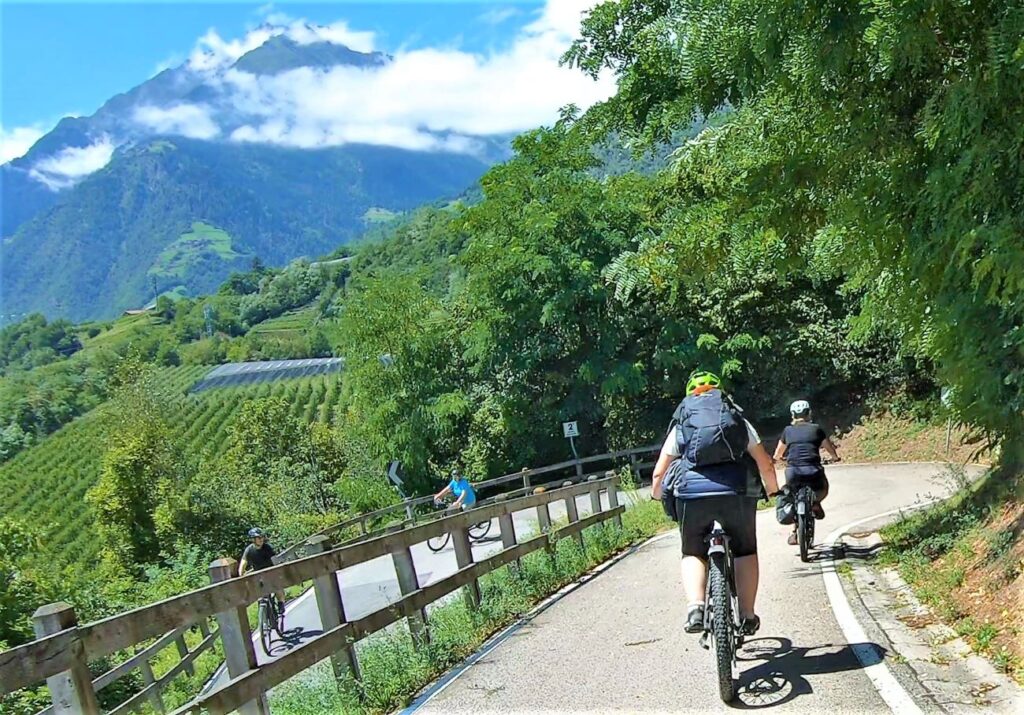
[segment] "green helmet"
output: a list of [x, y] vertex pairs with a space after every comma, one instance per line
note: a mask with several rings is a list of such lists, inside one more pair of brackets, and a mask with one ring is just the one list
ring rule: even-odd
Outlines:
[[698, 388], [704, 386], [709, 386], [712, 388], [718, 388], [721, 382], [720, 378], [713, 373], [697, 369], [690, 374], [686, 387], [686, 394], [691, 394]]

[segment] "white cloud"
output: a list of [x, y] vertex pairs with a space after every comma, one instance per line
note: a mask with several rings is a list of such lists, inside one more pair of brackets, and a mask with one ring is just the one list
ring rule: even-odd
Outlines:
[[503, 7], [499, 8], [492, 8], [482, 14], [478, 17], [479, 21], [489, 25], [495, 26], [500, 25], [510, 19], [519, 15], [520, 9], [513, 7]]
[[593, 0], [549, 0], [538, 17], [521, 31], [507, 49], [484, 55], [452, 49], [419, 49], [398, 51], [392, 62], [380, 67], [361, 68], [340, 65], [327, 71], [301, 68], [270, 76], [257, 76], [228, 68], [214, 79], [230, 95], [232, 107], [251, 117], [247, 125], [231, 133], [234, 140], [264, 142], [307, 148], [357, 142], [381, 144], [421, 150], [452, 146], [451, 139], [439, 139], [435, 133], [461, 136], [463, 151], [478, 146], [465, 137], [516, 132], [552, 122], [561, 106], [572, 103], [585, 108], [614, 92], [614, 78], [605, 75], [597, 83], [577, 70], [558, 66], [559, 58], [577, 35], [583, 12], [593, 4]]
[[8, 130], [0, 126], [0, 164], [5, 163], [22, 156], [28, 151], [35, 142], [45, 134], [45, 130], [36, 126], [18, 127]]
[[87, 147], [67, 147], [56, 154], [39, 161], [33, 166], [29, 173], [31, 177], [41, 182], [54, 191], [69, 187], [85, 176], [103, 168], [110, 161], [116, 146], [105, 136]]
[[175, 134], [197, 139], [211, 139], [220, 134], [220, 128], [211, 116], [210, 108], [204, 105], [182, 103], [163, 108], [149, 105], [138, 107], [133, 114], [134, 121], [157, 133], [164, 134]]

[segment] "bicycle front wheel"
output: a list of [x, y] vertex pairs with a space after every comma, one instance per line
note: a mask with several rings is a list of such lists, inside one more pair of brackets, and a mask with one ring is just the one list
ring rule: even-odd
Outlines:
[[258, 614], [258, 622], [260, 633], [261, 646], [264, 652], [268, 657], [271, 656], [273, 635], [272, 631], [274, 624], [272, 616], [268, 611], [268, 605], [264, 599], [259, 603]]
[[713, 613], [712, 632], [717, 665], [720, 696], [723, 702], [730, 702], [736, 697], [736, 687], [733, 675], [735, 659], [735, 646], [733, 616], [731, 604], [731, 594], [726, 571], [725, 554], [715, 554], [711, 556], [709, 580]]
[[450, 538], [450, 533], [447, 532], [440, 536], [432, 537], [427, 540], [427, 546], [431, 551], [436, 553], [442, 551], [447, 545]]

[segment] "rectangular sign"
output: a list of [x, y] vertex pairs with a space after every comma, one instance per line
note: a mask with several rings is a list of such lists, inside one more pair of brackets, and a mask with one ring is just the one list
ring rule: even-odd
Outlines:
[[575, 420], [570, 422], [563, 422], [563, 431], [566, 438], [576, 437], [579, 435], [577, 422]]

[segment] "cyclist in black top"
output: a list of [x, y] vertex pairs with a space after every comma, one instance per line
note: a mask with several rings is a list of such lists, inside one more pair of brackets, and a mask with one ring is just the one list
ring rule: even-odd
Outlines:
[[[239, 565], [238, 576], [242, 576], [249, 571], [258, 571], [274, 566], [273, 558], [276, 553], [274, 549], [266, 539], [263, 531], [258, 526], [249, 530], [248, 535], [252, 541], [244, 550]], [[278, 591], [276, 595], [279, 605], [279, 612], [283, 615], [285, 600], [283, 591]]]
[[[791, 404], [792, 424], [785, 428], [775, 451], [774, 460], [785, 459], [787, 464], [786, 471], [786, 483], [794, 491], [805, 485], [809, 485], [815, 492], [817, 500], [814, 506], [814, 513], [817, 518], [824, 518], [824, 511], [820, 503], [827, 497], [829, 486], [821, 460], [820, 451], [823, 447], [835, 463], [840, 460], [835, 447], [821, 427], [811, 421], [811, 409], [807, 400], [798, 400]], [[786, 542], [790, 545], [797, 545], [796, 523]]]

